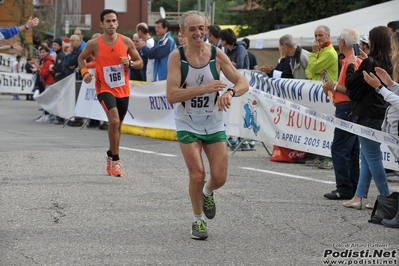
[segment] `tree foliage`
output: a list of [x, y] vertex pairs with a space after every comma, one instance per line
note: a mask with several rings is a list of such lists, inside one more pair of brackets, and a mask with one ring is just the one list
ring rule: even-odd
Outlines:
[[280, 25], [285, 26], [292, 25], [296, 25], [336, 15], [388, 1], [384, 0], [357, 0], [349, 2], [345, 0], [329, 0], [325, 1], [313, 0], [302, 1], [298, 0], [286, 0], [282, 1], [278, 0], [255, 0], [251, 1], [260, 5], [259, 9], [245, 11], [242, 16], [237, 16], [235, 22], [239, 25], [244, 26], [245, 24], [248, 28], [243, 27], [240, 35], [246, 35], [255, 34], [276, 29]]
[[[30, 17], [38, 17], [40, 20], [40, 24], [33, 29], [33, 39], [38, 40], [42, 40], [46, 37], [46, 32], [53, 31], [54, 19], [53, 15], [54, 13], [54, 9], [52, 5], [43, 6], [39, 8], [35, 8], [32, 3], [32, 0], [12, 0], [12, 8], [9, 9], [9, 13], [12, 18], [16, 21], [17, 25], [24, 25]], [[24, 31], [19, 34], [21, 44], [24, 49], [24, 53], [27, 53], [30, 57], [31, 49], [31, 44], [28, 40], [26, 35], [26, 31]]]
[[[215, 3], [215, 16], [214, 14], [215, 21], [213, 21], [214, 24], [223, 25], [234, 24], [236, 13], [226, 12], [229, 8], [239, 5], [244, 4], [247, 0], [212, 0], [216, 2]], [[178, 0], [153, 0], [151, 7], [151, 12], [159, 12], [159, 8], [162, 6], [166, 12], [178, 12]], [[198, 5], [198, 0], [180, 0], [180, 11], [185, 12], [191, 10], [198, 10], [197, 3]], [[201, 0], [201, 11], [204, 11], [205, 4], [205, 0]]]
[[[151, 8], [151, 12], [158, 12], [160, 7], [164, 8], [166, 12], [177, 12], [178, 1], [176, 0], [154, 0], [152, 3]], [[180, 11], [183, 12], [190, 10], [197, 9], [197, 0], [181, 0], [180, 3]]]

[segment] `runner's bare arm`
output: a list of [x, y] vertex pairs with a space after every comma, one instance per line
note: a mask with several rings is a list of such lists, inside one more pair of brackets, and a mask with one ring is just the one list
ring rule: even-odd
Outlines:
[[221, 66], [220, 67], [220, 71], [221, 70], [228, 80], [234, 84], [235, 93], [235, 97], [241, 96], [242, 95], [246, 93], [249, 89], [249, 85], [244, 78], [233, 65], [230, 60], [226, 54], [219, 51], [218, 50], [216, 59], [217, 65]]
[[132, 63], [131, 68], [136, 69], [141, 69], [143, 66], [143, 62], [132, 40], [129, 38], [125, 36], [124, 37], [124, 42], [127, 48], [127, 51], [130, 56]]
[[86, 59], [93, 54], [97, 54], [98, 44], [98, 40], [96, 39], [92, 39], [87, 42], [86, 46], [80, 54], [78, 58], [78, 64], [81, 71], [82, 77], [84, 82], [86, 83], [90, 83], [92, 79], [92, 75], [88, 72], [87, 68]]
[[202, 85], [197, 87], [188, 89], [184, 89], [180, 88], [181, 78], [181, 65], [180, 56], [178, 50], [174, 50], [169, 56], [168, 65], [167, 90], [167, 98], [170, 104], [182, 102], [188, 100], [205, 93], [211, 93], [224, 90], [223, 89], [228, 85], [224, 82], [219, 80], [215, 80], [207, 84]]
[[96, 39], [91, 39], [93, 40], [89, 40], [86, 45], [82, 52], [80, 54], [78, 58], [78, 64], [80, 69], [86, 68], [87, 67], [86, 63], [86, 59], [94, 53], [96, 54], [97, 53], [96, 49], [98, 46], [98, 40]]

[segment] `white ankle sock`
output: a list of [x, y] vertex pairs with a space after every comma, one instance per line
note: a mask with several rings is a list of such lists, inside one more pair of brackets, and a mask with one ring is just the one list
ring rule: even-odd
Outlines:
[[207, 189], [206, 184], [205, 184], [203, 188], [203, 193], [205, 196], [209, 196], [213, 193]]
[[204, 222], [204, 218], [202, 214], [198, 215], [194, 215], [194, 222], [196, 222], [200, 220], [203, 220]]

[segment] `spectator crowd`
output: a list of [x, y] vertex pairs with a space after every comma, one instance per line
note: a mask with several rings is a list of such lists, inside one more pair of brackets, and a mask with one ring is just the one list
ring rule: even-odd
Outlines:
[[[258, 71], [266, 76], [277, 78], [317, 80], [323, 82], [323, 90], [334, 104], [336, 117], [378, 130], [383, 130], [392, 134], [398, 134], [399, 102], [399, 93], [397, 83], [399, 79], [399, 20], [388, 22], [386, 26], [376, 26], [366, 35], [360, 36], [356, 29], [344, 28], [338, 38], [338, 53], [330, 41], [330, 28], [326, 25], [320, 25], [314, 29], [315, 42], [309, 50], [296, 44], [292, 35], [288, 34], [281, 36], [279, 43], [280, 58], [276, 64], [269, 62], [258, 64], [256, 57], [248, 51], [250, 44], [248, 39], [239, 40], [232, 29], [222, 29], [208, 20], [204, 41], [216, 47], [217, 51], [226, 54], [236, 69], [245, 69]], [[323, 195], [329, 200], [349, 200], [343, 203], [344, 208], [362, 209], [362, 199], [367, 197], [371, 181], [373, 179], [380, 195], [389, 196], [387, 177], [391, 172], [383, 168], [380, 145], [381, 144], [336, 128], [331, 151], [331, 158], [316, 156], [305, 164], [325, 169], [333, 169], [336, 179], [336, 189]], [[52, 42], [44, 41], [38, 47], [39, 59], [28, 58], [24, 71], [36, 75], [35, 89], [41, 93], [54, 83], [62, 80], [71, 75], [75, 75], [81, 80], [78, 63], [78, 59], [86, 45], [81, 29], [76, 29], [69, 39], [71, 45], [66, 48], [61, 36], [54, 38]], [[170, 26], [168, 20], [160, 19], [155, 22], [156, 40], [150, 35], [150, 27], [143, 22], [136, 25], [135, 32], [131, 38], [143, 62], [143, 67], [139, 69], [130, 68], [129, 79], [150, 82], [167, 80], [169, 55], [178, 47], [169, 30]], [[244, 151], [255, 150], [255, 141], [237, 136], [229, 136], [227, 144], [233, 149]], [[43, 123], [64, 124], [65, 118], [58, 117], [43, 110], [43, 114], [35, 121]], [[107, 124], [92, 119], [87, 126], [107, 129]], [[184, 48], [187, 44], [187, 40], [180, 30], [178, 38], [178, 45]], [[17, 56], [16, 61], [12, 63], [12, 72], [19, 72], [21, 56]], [[69, 122], [69, 126], [82, 126], [84, 122], [81, 117]], [[94, 67], [96, 57], [87, 58], [88, 67]], [[8, 48], [19, 50], [20, 45], [16, 43]], [[360, 53], [355, 55], [353, 47], [358, 45]], [[399, 157], [397, 149], [392, 149], [395, 158]], [[14, 35], [25, 28], [15, 29]], [[98, 33], [92, 38], [101, 38]], [[4, 32], [3, 37], [12, 33]], [[17, 93], [13, 99], [19, 100]], [[26, 100], [33, 100], [29, 95]]]

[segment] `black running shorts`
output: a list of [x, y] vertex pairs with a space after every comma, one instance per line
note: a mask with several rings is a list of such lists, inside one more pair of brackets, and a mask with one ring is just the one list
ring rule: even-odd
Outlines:
[[110, 109], [117, 107], [120, 120], [121, 121], [123, 121], [128, 109], [129, 99], [129, 97], [121, 98], [117, 98], [110, 93], [106, 92], [97, 95], [97, 98], [106, 113], [106, 115]]

